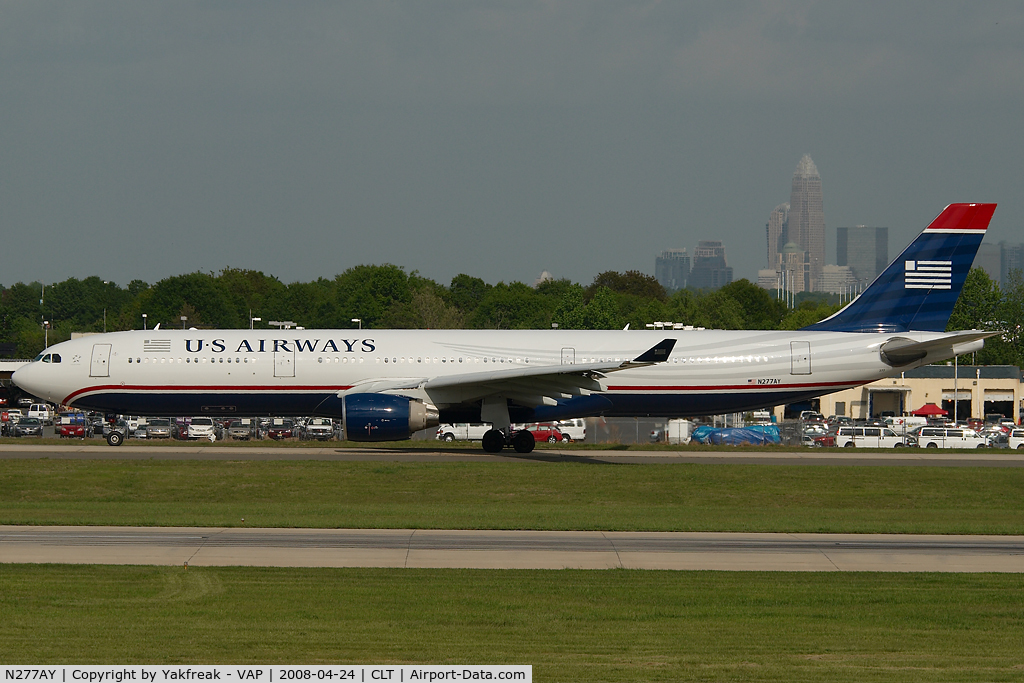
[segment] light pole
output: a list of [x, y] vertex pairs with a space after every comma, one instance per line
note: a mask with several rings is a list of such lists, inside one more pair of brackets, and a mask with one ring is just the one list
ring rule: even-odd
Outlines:
[[290, 329], [296, 325], [296, 323], [292, 321], [268, 321], [268, 324], [277, 326], [281, 329]]
[[44, 337], [44, 349], [48, 347], [48, 331], [50, 327], [50, 322], [45, 320], [43, 321]]
[[262, 321], [262, 317], [251, 317], [250, 315], [250, 330], [254, 329], [254, 322], [261, 321]]
[[356, 323], [358, 323], [358, 329], [361, 330], [361, 326], [362, 320], [359, 318], [355, 318], [351, 319], [351, 322]]
[[148, 315], [144, 313], [143, 312], [142, 317], [144, 325], [144, 332], [147, 328], [147, 319]]
[[182, 330], [186, 329], [186, 322], [188, 318], [187, 316], [180, 316], [180, 319], [182, 323]]

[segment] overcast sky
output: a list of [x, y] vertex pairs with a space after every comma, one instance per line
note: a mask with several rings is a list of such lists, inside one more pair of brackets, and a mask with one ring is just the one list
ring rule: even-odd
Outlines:
[[600, 271], [637, 269], [652, 274], [658, 251], [721, 238], [736, 276], [753, 279], [764, 264], [765, 224], [774, 206], [789, 200], [791, 178], [801, 154], [810, 153], [822, 176], [829, 262], [835, 262], [835, 227], [862, 224], [889, 227], [891, 258], [950, 201], [999, 202], [987, 242], [1024, 240], [1024, 4], [1017, 2], [433, 2], [61, 2], [0, 0], [0, 284], [96, 275], [118, 282], [234, 267], [262, 270], [287, 282], [329, 277], [361, 263], [393, 263], [446, 284], [460, 271], [486, 279], [532, 282], [542, 270], [586, 284]]

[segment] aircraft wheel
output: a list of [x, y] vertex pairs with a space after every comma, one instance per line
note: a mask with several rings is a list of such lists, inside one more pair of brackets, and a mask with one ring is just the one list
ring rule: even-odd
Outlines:
[[116, 431], [112, 431], [107, 435], [106, 440], [109, 446], [118, 446], [122, 445], [123, 441], [123, 436], [120, 432]]
[[535, 439], [532, 433], [526, 430], [522, 430], [515, 433], [512, 438], [512, 442], [516, 452], [523, 453], [529, 453], [533, 451], [535, 446]]
[[505, 439], [504, 435], [501, 431], [492, 429], [487, 431], [484, 435], [482, 441], [483, 448], [486, 452], [493, 453], [500, 453], [504, 447], [505, 443]]

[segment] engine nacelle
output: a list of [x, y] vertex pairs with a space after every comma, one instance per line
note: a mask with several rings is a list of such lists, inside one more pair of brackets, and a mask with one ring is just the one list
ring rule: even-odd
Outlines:
[[412, 433], [427, 428], [437, 426], [439, 422], [437, 409], [416, 399], [388, 394], [364, 393], [344, 396], [342, 404], [342, 420], [345, 439], [353, 441], [383, 441], [409, 439]]

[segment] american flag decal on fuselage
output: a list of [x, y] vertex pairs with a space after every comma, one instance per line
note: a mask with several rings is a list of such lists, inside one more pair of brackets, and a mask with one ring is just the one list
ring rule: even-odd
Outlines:
[[905, 289], [951, 289], [952, 261], [926, 260], [915, 261], [909, 260], [905, 262], [905, 274], [904, 281]]

